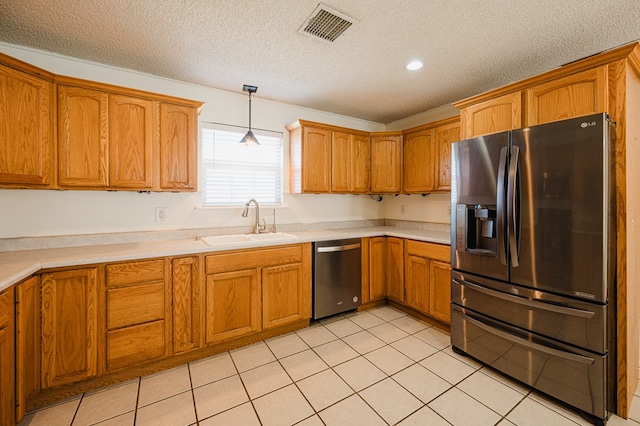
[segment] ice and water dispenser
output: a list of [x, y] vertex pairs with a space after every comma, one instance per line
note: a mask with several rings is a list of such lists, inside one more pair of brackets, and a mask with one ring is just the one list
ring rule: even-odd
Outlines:
[[458, 204], [456, 214], [456, 240], [457, 249], [466, 252], [478, 254], [495, 255], [497, 251], [497, 240], [496, 205], [472, 205]]

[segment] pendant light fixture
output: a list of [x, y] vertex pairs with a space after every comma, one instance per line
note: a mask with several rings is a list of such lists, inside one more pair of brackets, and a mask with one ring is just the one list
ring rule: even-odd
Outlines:
[[245, 136], [241, 139], [240, 143], [247, 146], [260, 145], [260, 144], [253, 133], [251, 129], [251, 95], [257, 91], [258, 87], [244, 84], [242, 90], [249, 93], [249, 129]]

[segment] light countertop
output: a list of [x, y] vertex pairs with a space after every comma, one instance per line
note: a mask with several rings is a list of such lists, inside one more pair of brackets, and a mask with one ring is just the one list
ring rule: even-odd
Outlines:
[[442, 244], [450, 244], [450, 232], [385, 226], [292, 232], [286, 232], [296, 237], [281, 240], [247, 241], [210, 246], [201, 240], [193, 238], [189, 239], [146, 242], [81, 246], [46, 249], [12, 251], [0, 252], [0, 291], [5, 289], [42, 269], [83, 265], [119, 261], [214, 252], [310, 242], [365, 237], [388, 236], [411, 239]]

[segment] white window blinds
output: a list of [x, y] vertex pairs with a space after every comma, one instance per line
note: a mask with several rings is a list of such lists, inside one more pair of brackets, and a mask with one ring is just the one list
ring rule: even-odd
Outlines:
[[249, 199], [254, 198], [262, 205], [282, 205], [282, 134], [275, 132], [264, 132], [254, 131], [261, 145], [256, 146], [246, 146], [239, 143], [246, 132], [234, 129], [230, 126], [216, 125], [203, 122], [202, 139], [203, 182], [203, 206], [224, 206], [245, 204]]

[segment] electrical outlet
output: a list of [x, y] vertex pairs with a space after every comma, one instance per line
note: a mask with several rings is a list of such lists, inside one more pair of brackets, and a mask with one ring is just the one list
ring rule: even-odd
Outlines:
[[400, 208], [400, 212], [401, 214], [405, 214], [405, 205], [401, 205]]
[[155, 210], [155, 222], [166, 222], [167, 216], [167, 208], [165, 207], [156, 207]]

